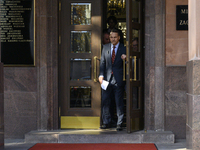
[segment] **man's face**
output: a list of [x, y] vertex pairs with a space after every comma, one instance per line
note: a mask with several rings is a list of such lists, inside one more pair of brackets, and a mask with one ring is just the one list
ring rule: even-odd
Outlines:
[[120, 35], [119, 37], [118, 33], [114, 32], [110, 32], [110, 41], [113, 45], [117, 45], [120, 39]]
[[104, 34], [103, 39], [103, 44], [107, 44], [110, 43], [110, 37], [109, 36], [111, 35], [108, 34]]

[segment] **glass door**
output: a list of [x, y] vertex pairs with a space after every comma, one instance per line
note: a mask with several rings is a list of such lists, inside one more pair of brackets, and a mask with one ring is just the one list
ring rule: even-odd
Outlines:
[[95, 9], [97, 8], [101, 8], [101, 0], [86, 0], [88, 1], [80, 0], [60, 0], [60, 36], [59, 40], [60, 44], [60, 67], [59, 71], [60, 77], [59, 76], [60, 91], [59, 96], [60, 101], [59, 106], [60, 124], [60, 128], [63, 129], [69, 128], [74, 129], [92, 129], [99, 128], [100, 124], [101, 100], [101, 91], [99, 82], [97, 82], [97, 78], [99, 65], [98, 59], [100, 58], [101, 50], [101, 9]]
[[143, 37], [142, 39], [143, 31], [143, 22], [142, 17], [143, 9], [143, 0], [126, 0], [126, 15], [127, 29], [126, 46], [127, 52], [126, 50], [127, 55], [126, 70], [126, 80], [127, 92], [126, 96], [127, 100], [126, 108], [127, 114], [127, 132], [142, 130], [144, 126], [144, 99], [143, 94], [144, 96], [143, 79], [143, 58], [144, 54], [143, 49]]

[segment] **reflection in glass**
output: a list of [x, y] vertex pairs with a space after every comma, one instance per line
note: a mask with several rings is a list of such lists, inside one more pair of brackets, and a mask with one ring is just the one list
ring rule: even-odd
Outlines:
[[91, 53], [91, 31], [71, 31], [71, 52], [74, 53]]
[[132, 39], [131, 47], [132, 47], [133, 52], [138, 52], [139, 51], [138, 44], [138, 37], [136, 37]]
[[74, 59], [72, 58], [70, 62], [70, 69], [71, 67], [70, 74], [70, 80], [91, 80], [91, 59], [76, 59], [78, 58]]
[[132, 92], [133, 96], [132, 94], [133, 98], [132, 96], [133, 100], [132, 98], [133, 109], [138, 109], [139, 107], [139, 100], [138, 102], [139, 98], [138, 90], [139, 92], [138, 87], [132, 87]]
[[133, 16], [132, 21], [135, 22], [139, 22], [139, 1], [137, 0], [132, 0], [132, 18]]
[[71, 24], [74, 25], [87, 25], [91, 24], [91, 3], [71, 3]]
[[79, 86], [74, 86], [70, 87], [70, 108], [80, 107], [84, 108], [82, 107], [86, 108], [91, 107], [91, 87]]

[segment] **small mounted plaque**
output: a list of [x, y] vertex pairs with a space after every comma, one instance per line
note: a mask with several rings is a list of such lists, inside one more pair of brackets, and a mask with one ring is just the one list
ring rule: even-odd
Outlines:
[[0, 17], [1, 25], [0, 27], [1, 31], [1, 62], [3, 62], [5, 66], [34, 66], [35, 64], [34, 33], [34, 0], [14, 0], [10, 1], [6, 0], [2, 0], [0, 1], [1, 7], [1, 15], [0, 13], [1, 19]]
[[188, 5], [177, 5], [176, 8], [176, 30], [188, 30]]

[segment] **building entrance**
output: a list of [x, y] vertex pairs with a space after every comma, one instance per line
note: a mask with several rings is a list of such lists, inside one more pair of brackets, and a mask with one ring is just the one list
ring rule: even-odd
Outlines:
[[59, 72], [60, 76], [59, 79], [60, 89], [59, 106], [60, 128], [63, 129], [96, 129], [100, 127], [101, 109], [101, 89], [98, 81], [99, 67], [99, 60], [101, 56], [102, 38], [102, 32], [104, 28], [107, 28], [105, 19], [110, 16], [115, 16], [118, 21], [117, 28], [121, 30], [123, 34], [124, 44], [126, 47], [127, 59], [125, 64], [124, 62], [124, 80], [126, 80], [126, 126], [128, 132], [143, 129], [144, 122], [143, 113], [143, 53], [142, 44], [143, 46], [142, 37], [142, 1], [138, 0], [87, 0], [89, 1], [81, 0], [78, 1], [74, 0], [60, 0], [60, 7], [60, 67]]

